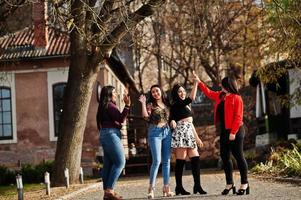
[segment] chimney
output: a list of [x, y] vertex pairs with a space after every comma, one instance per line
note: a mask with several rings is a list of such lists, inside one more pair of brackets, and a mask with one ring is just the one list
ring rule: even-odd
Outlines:
[[46, 0], [35, 0], [37, 1], [33, 4], [32, 15], [34, 26], [34, 46], [40, 48], [44, 48], [47, 46], [48, 42], [48, 27], [46, 26], [47, 6], [47, 2], [44, 1]]

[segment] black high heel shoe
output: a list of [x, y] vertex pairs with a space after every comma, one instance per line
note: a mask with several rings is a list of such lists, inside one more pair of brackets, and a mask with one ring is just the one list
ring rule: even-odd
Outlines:
[[236, 192], [236, 187], [235, 187], [233, 183], [231, 187], [231, 188], [227, 189], [227, 188], [223, 190], [221, 194], [224, 195], [228, 195], [228, 194], [230, 191], [231, 189], [234, 195]]
[[235, 194], [240, 195], [244, 195], [244, 194], [248, 195], [250, 193], [250, 189], [249, 184], [246, 189], [239, 189], [237, 193]]
[[207, 194], [207, 192], [203, 190], [201, 186], [196, 186], [198, 187], [194, 186], [193, 191], [194, 194], [197, 194], [198, 193], [202, 195], [203, 194]]
[[186, 191], [183, 187], [176, 187], [175, 190], [176, 195], [180, 195], [178, 194], [183, 195], [190, 195], [190, 192]]

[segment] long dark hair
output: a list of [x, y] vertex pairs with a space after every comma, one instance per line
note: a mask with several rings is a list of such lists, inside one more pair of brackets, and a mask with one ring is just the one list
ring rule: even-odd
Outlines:
[[149, 103], [150, 101], [153, 105], [158, 106], [157, 101], [156, 103], [156, 99], [154, 99], [151, 93], [152, 89], [156, 87], [160, 89], [161, 93], [161, 97], [163, 102], [166, 106], [170, 106], [169, 102], [167, 98], [167, 96], [160, 86], [156, 84], [157, 85], [152, 85], [149, 92]]
[[108, 84], [108, 86], [104, 86], [101, 90], [99, 104], [96, 118], [97, 124], [98, 129], [100, 129], [100, 122], [102, 121], [102, 117], [101, 113], [108, 107], [108, 103], [112, 101], [112, 98], [113, 90], [116, 88]]
[[237, 83], [235, 79], [230, 77], [226, 77], [224, 78], [223, 78], [221, 83], [224, 89], [228, 91], [229, 93], [236, 94], [240, 95], [240, 92], [239, 94]]
[[184, 86], [180, 84], [175, 84], [172, 89], [171, 94], [171, 96], [172, 104], [178, 101], [180, 101], [180, 98], [178, 94], [178, 90], [182, 87], [184, 88]]

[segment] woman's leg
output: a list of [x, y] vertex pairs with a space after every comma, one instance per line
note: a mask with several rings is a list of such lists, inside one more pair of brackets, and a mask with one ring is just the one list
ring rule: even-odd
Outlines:
[[109, 134], [107, 134], [106, 140], [102, 142], [104, 151], [105, 151], [108, 156], [106, 157], [110, 160], [111, 164], [111, 167], [108, 173], [107, 180], [106, 189], [113, 189], [117, 180], [119, 177], [125, 165], [125, 159], [123, 146], [121, 142], [120, 136], [120, 132], [112, 132]]
[[241, 184], [247, 184], [248, 182], [247, 174], [248, 170], [248, 166], [243, 153], [244, 132], [244, 128], [242, 126], [236, 136], [235, 140], [232, 142], [231, 146], [231, 150], [234, 157], [236, 159], [238, 168], [240, 172], [241, 180]]
[[233, 166], [230, 155], [230, 143], [228, 135], [230, 134], [226, 134], [222, 136], [223, 132], [221, 135], [220, 142], [220, 154], [223, 164], [223, 168], [225, 173], [226, 179], [227, 186], [228, 185], [232, 185], [233, 183], [233, 174], [232, 176], [233, 170]]
[[200, 161], [199, 156], [194, 156], [196, 157], [191, 157], [191, 168], [194, 181], [194, 185], [193, 190], [194, 194], [198, 193], [202, 194], [206, 194], [208, 193], [204, 191], [201, 186], [200, 177]]
[[176, 162], [175, 171], [176, 187], [177, 188], [183, 188], [182, 183], [182, 178], [184, 166], [186, 162], [186, 158], [187, 154], [186, 148], [176, 148], [175, 151]]
[[195, 157], [199, 157], [198, 149], [196, 148], [187, 148], [186, 150], [189, 157], [190, 158]]
[[151, 152], [152, 158], [152, 163], [150, 171], [150, 187], [155, 187], [156, 178], [158, 173], [159, 166], [161, 162], [161, 155], [162, 141], [161, 137], [149, 137], [149, 144]]
[[176, 160], [175, 173], [176, 187], [175, 189], [176, 195], [180, 194], [185, 195], [189, 195], [190, 193], [186, 191], [183, 187], [182, 180], [184, 165], [185, 167], [187, 153], [186, 148], [176, 148], [175, 151]]
[[171, 141], [172, 137], [171, 136], [171, 132], [169, 128], [164, 128], [164, 131], [162, 143], [162, 171], [163, 181], [164, 185], [169, 185], [170, 171], [170, 167], [171, 149]]
[[107, 186], [109, 173], [111, 170], [112, 164], [109, 158], [108, 158], [109, 156], [107, 152], [105, 150], [104, 152], [103, 163], [103, 167], [101, 171], [101, 175], [103, 183], [103, 189], [105, 190], [109, 187]]

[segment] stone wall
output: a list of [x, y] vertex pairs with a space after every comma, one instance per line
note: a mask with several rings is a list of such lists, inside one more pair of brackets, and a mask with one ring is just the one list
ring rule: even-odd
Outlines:
[[215, 125], [211, 125], [207, 126], [204, 126], [196, 127], [196, 131], [198, 132], [200, 138], [203, 142], [204, 146], [203, 148], [199, 149], [200, 157], [202, 159], [217, 159], [219, 154], [219, 136], [217, 136], [216, 128]]

